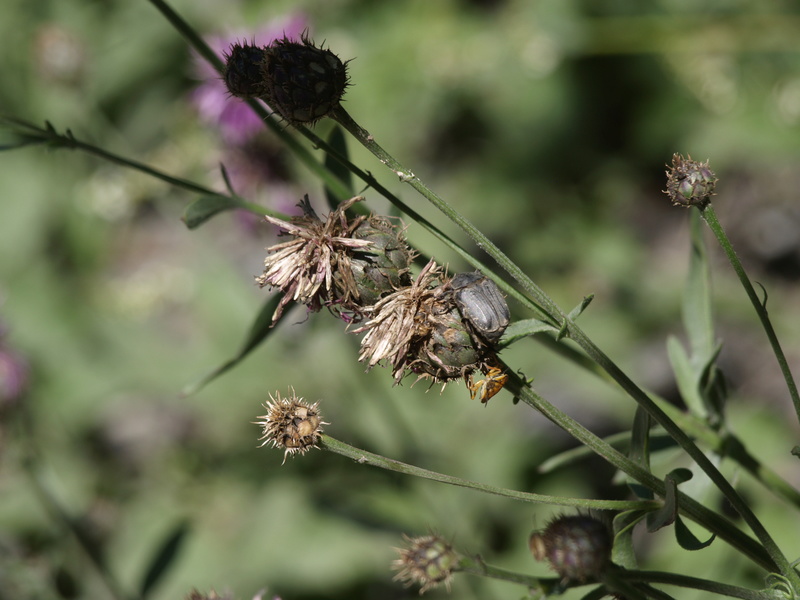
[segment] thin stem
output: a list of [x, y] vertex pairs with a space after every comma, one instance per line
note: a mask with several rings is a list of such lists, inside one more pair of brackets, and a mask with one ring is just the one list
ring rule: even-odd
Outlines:
[[375, 454], [356, 448], [327, 435], [322, 435], [319, 447], [350, 458], [360, 464], [365, 464], [404, 474], [476, 490], [495, 495], [533, 503], [602, 510], [628, 510], [632, 509], [653, 510], [659, 507], [658, 502], [648, 501], [631, 501], [593, 500], [554, 496], [522, 492], [475, 482], [421, 468]]
[[[530, 389], [516, 373], [510, 372], [507, 387], [523, 402], [534, 408], [559, 427], [601, 456], [607, 461], [661, 497], [665, 496], [665, 486], [663, 481], [618, 451]], [[776, 567], [774, 559], [757, 542], [726, 519], [680, 491], [678, 506], [681, 513], [711, 531], [768, 571], [773, 571]]]
[[758, 296], [725, 232], [720, 223], [712, 206], [708, 204], [701, 212], [703, 218], [717, 239], [720, 245], [728, 258], [757, 314], [766, 333], [788, 388], [799, 421], [800, 423], [800, 398], [796, 384], [777, 336], [769, 318], [766, 306], [766, 296], [763, 302]]
[[721, 595], [748, 600], [767, 600], [774, 599], [774, 595], [764, 591], [745, 588], [694, 577], [665, 572], [651, 571], [636, 571], [616, 570], [613, 575], [613, 579], [645, 583], [658, 583], [706, 591]]
[[508, 582], [524, 585], [530, 589], [536, 590], [546, 595], [550, 593], [554, 590], [560, 588], [560, 580], [557, 578], [539, 578], [495, 567], [484, 562], [480, 557], [462, 556], [457, 569], [460, 572], [487, 577]]

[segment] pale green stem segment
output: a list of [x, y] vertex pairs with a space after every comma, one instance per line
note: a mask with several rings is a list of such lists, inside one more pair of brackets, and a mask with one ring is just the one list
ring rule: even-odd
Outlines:
[[759, 298], [721, 224], [718, 220], [712, 205], [708, 204], [700, 210], [703, 218], [717, 239], [720, 245], [728, 258], [761, 322], [781, 370], [791, 397], [799, 423], [800, 421], [800, 396], [794, 379], [776, 333], [771, 323], [766, 306], [766, 296], [763, 301]]
[[628, 571], [620, 569], [613, 572], [612, 579], [634, 582], [666, 584], [681, 587], [711, 592], [719, 595], [746, 600], [775, 600], [777, 596], [773, 590], [755, 590], [704, 579], [665, 572], [649, 571]]
[[544, 495], [513, 490], [470, 481], [456, 477], [435, 472], [391, 459], [356, 448], [327, 435], [322, 435], [319, 447], [350, 458], [359, 464], [364, 464], [444, 483], [526, 502], [600, 510], [656, 510], [660, 504], [653, 501], [628, 501], [594, 500]]

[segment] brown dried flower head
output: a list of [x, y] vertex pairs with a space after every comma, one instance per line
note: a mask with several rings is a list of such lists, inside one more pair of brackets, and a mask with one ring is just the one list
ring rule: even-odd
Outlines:
[[365, 199], [358, 196], [341, 203], [323, 222], [312, 209], [306, 195], [300, 205], [304, 212], [304, 216], [293, 218], [290, 223], [267, 215], [266, 220], [293, 236], [292, 240], [274, 245], [267, 249], [264, 273], [255, 279], [260, 287], [270, 286], [282, 290], [283, 296], [273, 316], [273, 324], [279, 319], [286, 305], [292, 300], [305, 305], [312, 311], [319, 311], [322, 306], [331, 306], [336, 302], [344, 308], [352, 308], [352, 300], [358, 296], [353, 277], [335, 277], [336, 273], [345, 274], [350, 272], [351, 250], [363, 249], [372, 245], [372, 241], [352, 238], [353, 232], [366, 218], [361, 216], [349, 222], [344, 212], [354, 204]]
[[688, 207], [692, 206], [705, 207], [714, 193], [715, 187], [718, 180], [715, 174], [709, 167], [708, 161], [703, 163], [692, 160], [690, 156], [685, 159], [677, 152], [673, 156], [671, 168], [666, 172], [667, 178], [667, 189], [663, 192], [668, 195], [674, 205]]
[[472, 372], [477, 369], [488, 371], [490, 361], [496, 361], [494, 350], [481, 336], [477, 335], [459, 310], [449, 279], [432, 259], [423, 269], [412, 285], [385, 296], [367, 311], [370, 318], [353, 333], [364, 333], [359, 359], [371, 368], [382, 361], [391, 366], [395, 384], [399, 383], [407, 372], [415, 373], [419, 379], [426, 378], [443, 383], [459, 378], [469, 379]]
[[392, 563], [392, 568], [398, 571], [394, 579], [403, 582], [406, 587], [415, 584], [421, 585], [420, 594], [440, 584], [444, 584], [449, 593], [453, 572], [457, 570], [461, 557], [453, 550], [452, 546], [440, 537], [435, 535], [431, 535], [413, 538], [403, 535], [408, 547], [396, 549], [401, 556]]
[[263, 404], [268, 413], [259, 417], [255, 424], [262, 427], [263, 434], [258, 440], [263, 440], [259, 447], [271, 443], [272, 447], [285, 449], [284, 462], [287, 456], [297, 453], [303, 454], [312, 448], [316, 447], [322, 433], [322, 426], [330, 423], [323, 422], [318, 407], [318, 403], [310, 404], [304, 402], [302, 397], [297, 397], [294, 389], [290, 387], [290, 393], [288, 397], [282, 399], [278, 391], [274, 398], [270, 393], [270, 402]]

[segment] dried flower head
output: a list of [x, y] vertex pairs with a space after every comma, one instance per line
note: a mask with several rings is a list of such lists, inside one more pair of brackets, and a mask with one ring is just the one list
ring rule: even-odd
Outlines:
[[667, 177], [667, 189], [663, 192], [668, 195], [674, 205], [688, 207], [692, 206], [705, 207], [714, 193], [715, 187], [718, 180], [715, 174], [709, 167], [708, 161], [703, 163], [692, 160], [690, 156], [685, 159], [679, 154], [675, 153], [672, 160], [672, 165], [666, 173]]
[[364, 197], [355, 197], [340, 204], [323, 223], [312, 209], [307, 196], [299, 203], [305, 214], [301, 217], [293, 218], [290, 223], [267, 215], [266, 220], [293, 236], [292, 240], [274, 245], [268, 249], [264, 273], [255, 279], [260, 287], [270, 286], [282, 290], [283, 296], [273, 316], [273, 324], [278, 320], [287, 304], [292, 300], [305, 305], [312, 311], [319, 311], [322, 306], [340, 305], [340, 308], [353, 309], [356, 304], [351, 301], [359, 295], [352, 276], [346, 276], [350, 271], [351, 252], [356, 249], [365, 249], [372, 245], [372, 241], [352, 238], [353, 232], [366, 218], [361, 216], [349, 222], [344, 212]]
[[596, 518], [586, 515], [559, 516], [551, 521], [544, 530], [532, 532], [529, 541], [530, 550], [537, 561], [547, 560], [553, 568], [562, 578], [582, 582], [599, 577], [611, 560], [612, 539], [610, 529], [606, 523]]
[[264, 404], [268, 414], [259, 417], [255, 424], [262, 426], [263, 434], [258, 440], [263, 440], [259, 447], [271, 443], [273, 447], [285, 449], [284, 462], [287, 456], [298, 452], [302, 455], [311, 448], [316, 447], [322, 433], [322, 426], [329, 424], [324, 422], [318, 409], [318, 403], [310, 404], [304, 402], [302, 397], [297, 397], [293, 388], [288, 397], [282, 399], [278, 391], [274, 398], [270, 393], [270, 402]]
[[488, 373], [490, 361], [496, 361], [493, 348], [459, 310], [449, 279], [432, 259], [423, 269], [412, 285], [385, 296], [368, 310], [370, 318], [353, 333], [367, 332], [361, 343], [360, 361], [366, 361], [369, 369], [383, 360], [391, 366], [395, 382], [399, 383], [407, 372], [415, 373], [418, 377], [444, 383], [457, 378], [468, 380], [472, 372], [478, 368]]
[[449, 592], [453, 572], [457, 570], [461, 557], [453, 550], [452, 546], [440, 537], [435, 535], [431, 535], [413, 538], [403, 535], [408, 547], [404, 548], [396, 548], [401, 557], [392, 562], [392, 568], [398, 571], [394, 579], [403, 582], [406, 587], [415, 584], [421, 585], [420, 594], [443, 583]]

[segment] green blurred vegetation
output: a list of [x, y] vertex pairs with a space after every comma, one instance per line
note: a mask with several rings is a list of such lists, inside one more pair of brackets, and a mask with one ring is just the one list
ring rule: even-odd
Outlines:
[[[389, 566], [402, 533], [440, 532], [461, 548], [506, 569], [547, 575], [527, 552], [527, 536], [556, 511], [372, 470], [318, 451], [282, 463], [282, 452], [256, 448], [259, 431], [252, 423], [269, 394], [293, 385], [300, 396], [320, 403], [330, 434], [356, 446], [451, 475], [540, 493], [602, 498], [625, 497], [610, 468], [594, 458], [545, 476], [536, 471], [540, 462], [575, 442], [502, 392], [486, 407], [470, 401], [462, 384], [427, 390], [423, 383], [392, 388], [389, 373], [357, 364], [358, 340], [327, 314], [291, 313], [263, 348], [197, 395], [182, 398], [179, 391], [233, 355], [267, 294], [252, 284], [273, 234], [264, 226], [227, 214], [190, 233], [178, 219], [193, 195], [82, 154], [31, 148], [0, 154], [0, 319], [10, 330], [5, 342], [31, 362], [30, 388], [19, 416], [0, 423], [0, 598], [101, 598], [108, 594], [84, 553], [35, 492], [22, 464], [32, 451], [47, 485], [98, 545], [125, 590], [135, 590], [159, 544], [185, 521], [190, 525], [178, 560], [151, 597], [181, 598], [193, 587], [251, 597], [262, 588], [285, 599], [414, 597], [418, 592], [392, 584]], [[346, 107], [383, 145], [474, 222], [564, 307], [574, 307], [586, 293], [597, 294], [580, 323], [639, 382], [673, 401], [678, 399], [666, 354], [665, 336], [680, 333], [680, 297], [688, 256], [687, 212], [667, 206], [663, 172], [674, 151], [710, 160], [720, 179], [715, 207], [752, 276], [768, 289], [770, 313], [795, 371], [799, 361], [800, 241], [800, 11], [793, 1], [740, 0], [735, 2], [530, 0], [180, 2], [174, 7], [203, 34], [249, 31], [293, 11], [307, 15], [311, 35], [351, 62]], [[201, 122], [189, 99], [198, 83], [186, 44], [145, 0], [9, 0], [0, 27], [4, 62], [0, 112], [71, 131], [97, 145], [221, 190], [222, 141], [216, 131]], [[720, 362], [733, 391], [729, 424], [770, 467], [800, 486], [796, 460], [788, 453], [799, 437], [790, 402], [757, 321], [721, 252], [711, 247], [718, 330], [724, 344]], [[629, 429], [635, 406], [620, 393], [528, 341], [503, 353], [505, 362], [524, 371], [539, 392], [602, 436]], [[721, 543], [689, 555], [664, 531], [640, 541], [643, 567], [694, 572], [757, 588], [762, 577]], [[791, 557], [800, 555], [795, 514], [725, 462], [723, 466]], [[263, 135], [282, 171], [281, 193], [323, 205], [322, 187]], [[360, 149], [352, 147], [352, 159], [464, 244], [463, 236]], [[525, 591], [509, 584], [457, 575], [452, 594], [455, 598], [521, 598]], [[457, 272], [467, 266], [410, 222], [410, 241]], [[277, 201], [266, 181], [257, 201]], [[366, 192], [373, 210], [387, 210], [386, 203]], [[700, 498], [707, 483], [698, 478], [689, 483]], [[677, 456], [660, 454], [665, 470]]]

